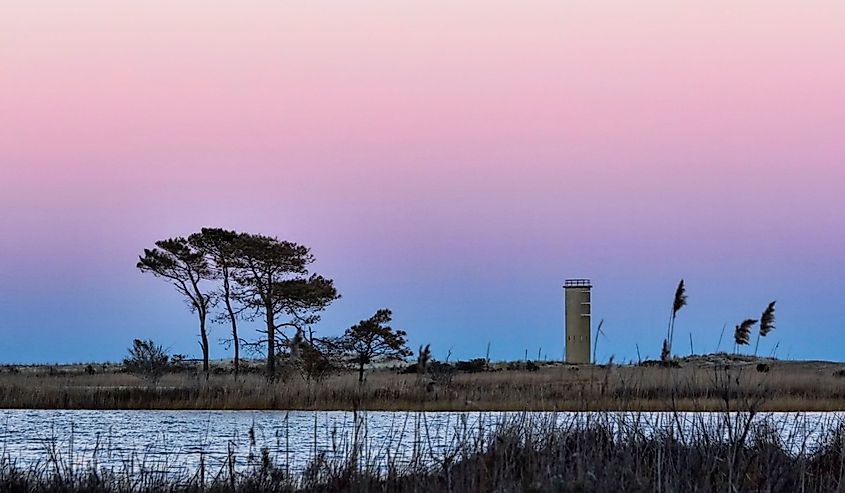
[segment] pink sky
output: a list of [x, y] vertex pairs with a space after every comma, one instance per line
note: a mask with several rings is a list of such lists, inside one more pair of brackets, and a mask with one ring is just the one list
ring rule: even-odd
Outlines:
[[[388, 302], [422, 340], [447, 344], [446, 333], [474, 334], [476, 322], [505, 334], [530, 308], [541, 330], [530, 344], [560, 346], [559, 279], [587, 274], [604, 282], [607, 314], [634, 330], [615, 352], [630, 355], [634, 339], [656, 345], [665, 306], [639, 312], [626, 309], [626, 286], [643, 281], [662, 304], [679, 276], [700, 277], [704, 297], [723, 292], [737, 304], [708, 319], [708, 306], [694, 320], [703, 327], [746, 316], [744, 293], [754, 292], [754, 299], [782, 298], [784, 323], [799, 332], [802, 312], [814, 312], [810, 340], [823, 341], [845, 313], [827, 305], [825, 296], [842, 299], [845, 214], [845, 4], [833, 2], [620, 2], [584, 1], [139, 2], [10, 0], [0, 6], [0, 273], [8, 318], [0, 331], [49, 331], [59, 320], [103, 332], [114, 320], [87, 312], [75, 285], [110, 286], [116, 307], [131, 306], [136, 296], [161, 296], [161, 316], [143, 320], [160, 326], [185, 315], [166, 287], [133, 272], [133, 255], [156, 239], [214, 225], [265, 232], [311, 245], [345, 296], [335, 315], [337, 324], [351, 323]], [[43, 285], [80, 312], [33, 320], [28, 302]], [[442, 288], [444, 277], [455, 294], [438, 301], [444, 320], [428, 320], [414, 300]], [[116, 352], [144, 326], [140, 321], [115, 337]], [[824, 296], [795, 289], [796, 276], [824, 289]], [[173, 344], [193, 348], [190, 330]], [[506, 300], [514, 300], [513, 310], [493, 311]], [[539, 293], [553, 301], [534, 306]]]

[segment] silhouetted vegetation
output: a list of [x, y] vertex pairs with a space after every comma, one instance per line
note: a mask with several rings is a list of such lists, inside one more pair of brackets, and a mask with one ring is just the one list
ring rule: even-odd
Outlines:
[[669, 358], [671, 356], [674, 339], [674, 328], [675, 320], [680, 309], [684, 307], [687, 303], [687, 297], [683, 278], [681, 279], [676, 289], [675, 296], [674, 295], [672, 310], [667, 334]]
[[373, 316], [354, 325], [347, 330], [341, 339], [342, 347], [350, 353], [349, 361], [357, 366], [359, 382], [363, 382], [365, 367], [377, 359], [384, 361], [401, 360], [413, 354], [407, 346], [405, 338], [406, 334], [403, 330], [395, 330], [389, 325], [392, 315], [391, 311], [386, 309], [380, 309]]
[[[170, 281], [198, 315], [203, 356], [203, 370], [208, 373], [208, 359], [209, 347], [206, 324], [211, 310], [222, 301], [224, 311], [217, 317], [230, 325], [232, 337], [226, 341], [234, 346], [233, 364], [236, 374], [240, 368], [240, 349], [243, 344], [255, 352], [263, 352], [266, 358], [266, 374], [271, 379], [277, 377], [276, 364], [281, 354], [291, 349], [290, 340], [298, 331], [307, 329], [320, 320], [319, 313], [339, 297], [332, 280], [310, 272], [309, 267], [315, 259], [306, 246], [268, 236], [231, 231], [218, 228], [203, 228], [199, 233], [195, 233], [186, 238], [179, 237], [156, 242], [156, 248], [145, 250], [138, 263], [138, 268]], [[261, 319], [263, 323], [259, 339], [250, 341], [242, 339], [238, 331], [238, 318], [249, 320]], [[286, 334], [283, 329], [290, 329], [291, 335]]]
[[144, 272], [148, 272], [171, 283], [175, 288], [185, 299], [191, 308], [198, 316], [200, 335], [200, 342], [203, 358], [203, 370], [207, 374], [209, 370], [209, 346], [206, 323], [209, 311], [212, 305], [212, 298], [209, 293], [204, 292], [201, 285], [205, 281], [212, 279], [213, 273], [211, 268], [204, 255], [200, 252], [184, 238], [178, 237], [157, 241], [154, 249], [145, 249], [137, 264], [137, 268]]
[[748, 345], [750, 338], [750, 329], [759, 321], [755, 319], [746, 319], [736, 326], [734, 335], [735, 341], [736, 346]]
[[298, 370], [303, 379], [321, 381], [330, 376], [345, 370], [343, 348], [338, 338], [317, 338], [311, 332], [308, 338], [302, 330], [298, 330], [288, 345], [290, 349], [287, 359], [288, 365]]
[[339, 297], [332, 280], [309, 272], [309, 265], [315, 261], [308, 247], [266, 236], [251, 234], [241, 234], [239, 238], [238, 261], [242, 267], [234, 275], [240, 287], [239, 301], [254, 315], [263, 318], [264, 327], [261, 331], [263, 338], [252, 343], [252, 347], [264, 345], [266, 354], [266, 371], [269, 378], [276, 378], [276, 362], [278, 353], [285, 350], [286, 334], [276, 332], [286, 328], [295, 331], [302, 330], [320, 320], [319, 313]]
[[471, 360], [464, 360], [456, 361], [454, 365], [456, 370], [461, 372], [474, 373], [486, 371], [488, 368], [488, 364], [485, 358], [476, 358]]
[[233, 347], [233, 363], [235, 375], [239, 372], [240, 350], [240, 341], [238, 333], [238, 312], [234, 306], [238, 293], [234, 284], [234, 275], [242, 265], [238, 254], [240, 236], [237, 232], [216, 228], [202, 228], [201, 232], [190, 235], [188, 240], [206, 259], [209, 265], [213, 267], [216, 279], [221, 280], [217, 299], [223, 302], [225, 309], [223, 316], [230, 324], [232, 335], [231, 343]]
[[755, 345], [755, 349], [754, 353], [756, 356], [759, 346], [760, 338], [768, 335], [774, 328], [774, 323], [775, 319], [774, 314], [776, 301], [771, 301], [762, 314], [760, 319], [760, 323], [757, 341]]
[[420, 492], [557, 491], [568, 492], [669, 491], [719, 491], [814, 492], [842, 491], [845, 474], [845, 425], [838, 419], [821, 424], [815, 440], [790, 430], [807, 430], [801, 418], [781, 419], [749, 413], [724, 413], [714, 419], [688, 420], [677, 416], [654, 424], [646, 417], [635, 414], [624, 418], [608, 412], [576, 416], [522, 414], [498, 421], [488, 430], [458, 430], [455, 441], [439, 449], [417, 436], [420, 445], [408, 458], [388, 453], [386, 458], [363, 452], [369, 444], [357, 433], [348, 444], [334, 445], [328, 454], [316, 454], [303, 469], [292, 469], [283, 456], [265, 449], [245, 457], [231, 447], [223, 467], [210, 470], [203, 465], [195, 472], [167, 472], [154, 467], [129, 463], [117, 468], [82, 466], [47, 451], [39, 464], [24, 466], [4, 455], [0, 460], [0, 491], [51, 491], [105, 493], [128, 493], [162, 491], [199, 493], [204, 492]]
[[[135, 339], [127, 357], [123, 361], [124, 369], [128, 372], [140, 376], [153, 385], [169, 370], [169, 357], [163, 347], [157, 345], [151, 340], [143, 340]], [[87, 365], [84, 372], [89, 375], [95, 374], [91, 365]]]

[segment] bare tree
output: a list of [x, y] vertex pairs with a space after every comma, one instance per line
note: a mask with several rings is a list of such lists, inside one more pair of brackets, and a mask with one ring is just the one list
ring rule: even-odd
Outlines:
[[193, 247], [186, 238], [178, 237], [157, 241], [154, 249], [145, 249], [137, 264], [137, 268], [144, 272], [150, 273], [171, 283], [174, 287], [185, 299], [192, 311], [196, 313], [198, 317], [200, 336], [200, 344], [203, 356], [203, 370], [208, 376], [209, 368], [209, 346], [206, 327], [206, 322], [209, 310], [212, 305], [212, 296], [204, 292], [201, 288], [203, 281], [211, 280], [215, 275], [204, 255]]
[[392, 312], [387, 309], [379, 309], [370, 319], [363, 320], [346, 330], [343, 337], [345, 346], [352, 356], [350, 361], [358, 366], [359, 383], [363, 381], [365, 367], [372, 363], [374, 359], [393, 360], [400, 360], [413, 354], [411, 350], [406, 346], [406, 332], [401, 330], [395, 330], [388, 325], [392, 318]]

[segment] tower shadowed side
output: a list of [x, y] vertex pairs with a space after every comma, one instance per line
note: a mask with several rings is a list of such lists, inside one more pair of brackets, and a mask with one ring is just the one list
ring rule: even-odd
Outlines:
[[591, 281], [587, 279], [567, 279], [564, 284], [565, 349], [565, 362], [579, 364], [590, 363], [591, 307]]

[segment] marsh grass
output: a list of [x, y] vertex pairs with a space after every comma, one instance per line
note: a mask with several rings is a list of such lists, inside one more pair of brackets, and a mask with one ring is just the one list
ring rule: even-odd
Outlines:
[[682, 360], [678, 367], [660, 365], [541, 365], [538, 371], [503, 370], [515, 365], [498, 365], [499, 371], [450, 374], [449, 378], [430, 381], [417, 374], [403, 374], [387, 369], [369, 372], [363, 386], [352, 373], [334, 375], [322, 381], [307, 381], [295, 375], [283, 381], [268, 382], [259, 374], [212, 374], [208, 380], [198, 372], [186, 371], [164, 375], [155, 386], [127, 373], [104, 371], [90, 375], [82, 366], [72, 369], [28, 368], [0, 373], [0, 408], [84, 409], [187, 409], [416, 410], [629, 410], [724, 410], [726, 394], [737, 410], [759, 402], [760, 410], [782, 411], [845, 410], [845, 364], [765, 360], [766, 373], [755, 370], [758, 359], [749, 356], [721, 355], [715, 357]]
[[418, 444], [410, 457], [371, 454], [357, 423], [350, 441], [343, 444], [339, 456], [316, 452], [302, 470], [291, 470], [284, 455], [272, 454], [268, 449], [248, 450], [247, 467], [235, 468], [239, 451], [229, 447], [229, 457], [221, 467], [209, 467], [202, 460], [196, 470], [174, 473], [140, 463], [110, 469], [76, 465], [72, 458], [47, 450], [43, 461], [21, 466], [5, 453], [0, 459], [0, 491], [47, 491], [108, 493], [165, 491], [178, 492], [307, 492], [390, 492], [585, 491], [604, 492], [627, 491], [727, 491], [808, 492], [841, 491], [845, 483], [845, 425], [839, 417], [815, 423], [818, 428], [809, 432], [799, 415], [782, 418], [746, 413], [719, 413], [706, 417], [671, 415], [657, 423], [642, 414], [632, 413], [621, 419], [617, 413], [601, 412], [562, 416], [555, 413], [523, 413], [500, 420], [487, 430], [465, 430], [445, 449], [434, 449], [417, 435]]

